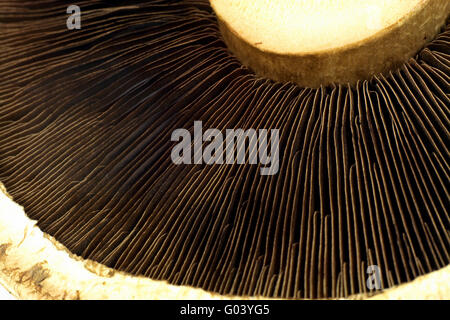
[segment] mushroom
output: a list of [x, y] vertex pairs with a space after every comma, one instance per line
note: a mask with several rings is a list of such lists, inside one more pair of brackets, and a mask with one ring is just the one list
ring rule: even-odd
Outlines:
[[[450, 232], [449, 208], [450, 27], [448, 23], [400, 63], [388, 70], [368, 70], [363, 76], [315, 86], [278, 81], [276, 73], [269, 77], [249, 68], [237, 49], [228, 49], [212, 7], [207, 0], [163, 1], [135, 1], [131, 4], [113, 4], [102, 1], [80, 1], [82, 29], [68, 30], [62, 21], [66, 12], [64, 1], [26, 2], [0, 0], [0, 19], [4, 24], [0, 42], [0, 186], [0, 282], [19, 297], [65, 299], [114, 298], [316, 298], [369, 297], [386, 289], [380, 297], [449, 297]], [[279, 171], [273, 175], [260, 175], [261, 163], [179, 164], [172, 162], [172, 133], [180, 128], [194, 134], [194, 122], [201, 121], [204, 129], [230, 129], [279, 130]], [[379, 281], [379, 291], [367, 284], [375, 269]], [[436, 22], [450, 12], [445, 5]], [[322, 75], [311, 74], [311, 85]], [[355, 60], [360, 67], [371, 60]]]

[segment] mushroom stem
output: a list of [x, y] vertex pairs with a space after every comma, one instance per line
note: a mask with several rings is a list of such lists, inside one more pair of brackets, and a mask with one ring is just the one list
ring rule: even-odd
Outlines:
[[259, 75], [279, 81], [290, 81], [305, 87], [318, 87], [335, 83], [346, 84], [368, 79], [380, 73], [386, 74], [400, 66], [415, 54], [439, 32], [450, 12], [450, 2], [446, 0], [371, 0], [367, 1], [351, 0], [323, 0], [319, 1], [305, 0], [257, 0], [253, 1], [233, 0], [210, 0], [218, 19], [224, 41], [241, 62], [252, 69]]

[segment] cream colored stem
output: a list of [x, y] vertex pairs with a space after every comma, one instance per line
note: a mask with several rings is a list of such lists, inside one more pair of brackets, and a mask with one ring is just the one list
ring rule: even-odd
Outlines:
[[450, 1], [446, 0], [261, 0], [210, 0], [212, 6], [216, 12], [223, 37], [230, 50], [246, 65], [262, 76], [280, 81], [291, 81], [306, 87], [317, 87], [334, 83], [346, 84], [368, 79], [377, 74], [382, 73], [386, 74], [395, 69], [412, 57], [440, 31], [450, 13]]

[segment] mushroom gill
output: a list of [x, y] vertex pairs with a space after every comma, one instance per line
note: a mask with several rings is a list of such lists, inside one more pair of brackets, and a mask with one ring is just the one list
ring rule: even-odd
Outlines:
[[[449, 265], [450, 259], [449, 180], [450, 68], [450, 28], [449, 24], [414, 57], [395, 70], [354, 85], [332, 85], [315, 89], [274, 81], [255, 75], [230, 53], [223, 41], [215, 15], [207, 0], [165, 1], [77, 1], [82, 11], [82, 29], [68, 31], [65, 25], [67, 2], [58, 0], [32, 1], [0, 0], [0, 179], [11, 196], [40, 227], [75, 254], [124, 272], [228, 295], [291, 298], [334, 298], [369, 293], [366, 283], [368, 265], [380, 266], [382, 288], [392, 287]], [[204, 128], [278, 129], [280, 133], [280, 171], [274, 176], [260, 176], [258, 164], [176, 165], [171, 161], [171, 134], [180, 127], [193, 131], [194, 121], [202, 121]]]

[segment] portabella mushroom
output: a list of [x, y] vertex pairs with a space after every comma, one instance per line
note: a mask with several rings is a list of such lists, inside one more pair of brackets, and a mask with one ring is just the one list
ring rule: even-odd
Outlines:
[[[297, 81], [278, 69], [267, 74], [251, 63], [260, 58], [245, 59], [240, 47], [232, 47], [226, 26], [235, 28], [218, 4], [223, 1], [213, 0], [222, 28], [207, 0], [163, 1], [77, 1], [82, 11], [82, 29], [66, 30], [66, 2], [57, 0], [26, 2], [0, 0], [0, 20], [3, 24], [0, 39], [0, 225], [0, 283], [21, 298], [200, 298], [225, 297], [318, 298], [368, 297], [379, 291], [367, 288], [369, 266], [378, 266], [382, 289], [394, 288], [374, 297], [449, 297], [450, 226], [449, 211], [450, 24], [443, 22], [449, 13], [448, 1], [419, 1], [412, 17], [404, 7], [399, 23], [398, 39], [418, 39], [410, 56], [380, 69], [362, 68], [372, 57], [353, 61], [367, 73], [332, 79], [307, 72]], [[173, 164], [171, 134], [180, 127], [193, 131], [194, 121], [202, 121], [204, 128], [280, 130], [280, 167], [277, 175], [259, 175], [260, 164]], [[432, 28], [401, 30], [401, 25], [422, 14], [434, 21]], [[372, 58], [386, 57], [390, 47], [397, 48], [396, 38], [380, 49]], [[433, 3], [442, 5], [438, 15], [424, 9]], [[257, 55], [266, 56], [260, 47], [268, 42], [256, 40]], [[296, 73], [303, 57], [297, 53]], [[313, 30], [327, 27], [317, 22]]]

